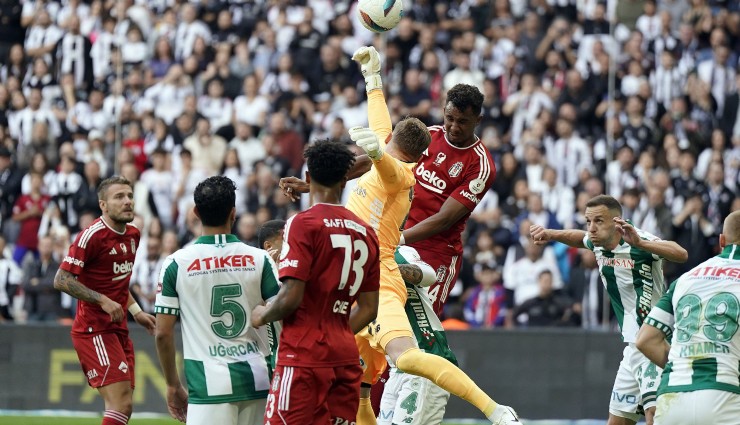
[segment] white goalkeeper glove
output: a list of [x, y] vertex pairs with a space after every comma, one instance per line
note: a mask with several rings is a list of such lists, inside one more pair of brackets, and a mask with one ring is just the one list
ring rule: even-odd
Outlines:
[[351, 59], [359, 64], [366, 83], [366, 92], [368, 93], [373, 90], [382, 89], [382, 81], [380, 75], [380, 70], [381, 64], [380, 57], [376, 49], [371, 46], [365, 46], [356, 50]]
[[355, 142], [373, 161], [377, 161], [381, 159], [384, 153], [377, 136], [371, 129], [362, 127], [354, 127], [349, 130], [351, 140]]

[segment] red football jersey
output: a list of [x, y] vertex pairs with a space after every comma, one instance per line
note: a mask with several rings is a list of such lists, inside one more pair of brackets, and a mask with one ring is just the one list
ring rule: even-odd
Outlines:
[[[29, 249], [36, 250], [38, 246], [38, 233], [42, 220], [42, 216], [29, 217], [21, 221], [20, 230], [15, 244]], [[42, 212], [46, 209], [51, 199], [48, 195], [42, 195], [39, 199], [35, 200], [29, 195], [21, 195], [17, 200], [13, 208], [13, 214], [18, 214], [29, 210], [34, 206]]]
[[[83, 285], [108, 297], [122, 305], [125, 311], [128, 302], [130, 278], [140, 239], [140, 230], [129, 223], [124, 233], [119, 233], [108, 226], [102, 218], [98, 218], [90, 226], [79, 233], [59, 268], [74, 274]], [[126, 319], [119, 323], [112, 323], [109, 316], [100, 306], [79, 300], [72, 333], [87, 333], [119, 331], [128, 332]]]
[[288, 366], [321, 367], [353, 365], [359, 363], [359, 354], [352, 331], [349, 326], [349, 314], [358, 292], [379, 291], [380, 270], [378, 239], [373, 229], [343, 206], [327, 204], [317, 204], [289, 219], [284, 230], [284, 241], [279, 263], [280, 279], [293, 278], [306, 282], [303, 300], [295, 312], [284, 319], [278, 350], [278, 364]]
[[409, 245], [427, 250], [453, 255], [462, 253], [461, 234], [472, 211], [482, 199], [493, 183], [496, 173], [494, 162], [486, 147], [480, 140], [466, 148], [458, 148], [447, 141], [443, 126], [433, 126], [428, 128], [431, 134], [431, 143], [420, 159], [415, 171], [417, 181], [414, 190], [414, 196], [405, 229], [408, 229], [439, 211], [444, 202], [451, 197], [465, 205], [470, 211], [447, 230], [427, 239]]

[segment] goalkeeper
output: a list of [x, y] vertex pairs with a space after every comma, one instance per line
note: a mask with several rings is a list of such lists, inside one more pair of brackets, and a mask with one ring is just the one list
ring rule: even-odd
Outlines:
[[[360, 354], [366, 365], [356, 425], [376, 424], [370, 403], [370, 386], [376, 382], [386, 365], [385, 355], [403, 372], [427, 378], [443, 389], [464, 399], [478, 408], [495, 425], [520, 424], [514, 410], [496, 403], [475, 384], [465, 373], [447, 359], [421, 351], [418, 347], [404, 308], [408, 297], [405, 284], [393, 255], [400, 239], [400, 230], [409, 211], [415, 181], [413, 168], [432, 139], [424, 123], [415, 118], [407, 118], [398, 123], [391, 134], [389, 113], [387, 108], [369, 108], [368, 113], [370, 128], [352, 128], [349, 135], [367, 154], [373, 162], [371, 170], [358, 179], [357, 186], [350, 195], [347, 207], [376, 230], [380, 242], [381, 282], [378, 318], [356, 337]], [[380, 74], [380, 61], [377, 51], [371, 47], [362, 47], [352, 57], [359, 63], [365, 79], [368, 96], [385, 105]]]

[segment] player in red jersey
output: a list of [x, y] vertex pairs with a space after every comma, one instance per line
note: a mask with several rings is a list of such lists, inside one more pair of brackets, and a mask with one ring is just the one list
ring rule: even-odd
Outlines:
[[307, 178], [313, 205], [290, 219], [285, 226], [284, 241], [280, 255], [279, 272], [283, 285], [273, 302], [255, 308], [252, 313], [252, 325], [257, 327], [283, 318], [283, 328], [280, 338], [277, 363], [265, 413], [265, 423], [293, 425], [320, 424], [350, 424], [355, 422], [359, 401], [362, 370], [354, 335], [376, 318], [378, 308], [380, 271], [378, 239], [374, 230], [356, 215], [341, 205], [341, 196], [347, 173], [356, 159], [346, 146], [337, 142], [319, 141], [305, 151], [308, 170]]
[[155, 325], [154, 317], [142, 311], [129, 292], [129, 283], [134, 260], [140, 237], [139, 229], [129, 223], [134, 219], [133, 185], [121, 176], [114, 176], [101, 182], [98, 189], [99, 204], [103, 214], [88, 227], [79, 233], [55, 276], [54, 287], [78, 299], [77, 311], [71, 333], [73, 343], [89, 385], [98, 389], [106, 404], [102, 425], [126, 425], [132, 413], [132, 393], [134, 386], [134, 355], [133, 346], [129, 338], [125, 312], [122, 306], [126, 306], [137, 322], [153, 334]]
[[432, 139], [428, 149], [422, 156], [415, 171], [417, 181], [409, 215], [401, 240], [401, 245], [406, 244], [416, 249], [423, 261], [430, 265], [436, 270], [437, 280], [428, 291], [436, 313], [440, 316], [444, 304], [458, 277], [462, 262], [463, 247], [461, 237], [469, 217], [493, 183], [496, 172], [493, 160], [488, 150], [475, 134], [475, 129], [480, 121], [483, 96], [475, 86], [458, 83], [447, 92], [447, 101], [444, 111], [444, 125], [429, 127]]

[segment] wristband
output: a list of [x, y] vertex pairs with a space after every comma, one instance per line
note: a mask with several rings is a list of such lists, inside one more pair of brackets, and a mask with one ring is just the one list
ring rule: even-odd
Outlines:
[[136, 302], [131, 305], [128, 308], [129, 313], [133, 316], [137, 315], [138, 313], [142, 312], [142, 309]]
[[403, 234], [404, 233], [401, 233], [398, 245], [401, 246], [401, 245], [405, 245], [405, 238]]
[[382, 89], [383, 87], [382, 80], [379, 74], [372, 74], [364, 77], [366, 85], [366, 92], [369, 93], [374, 90]]

